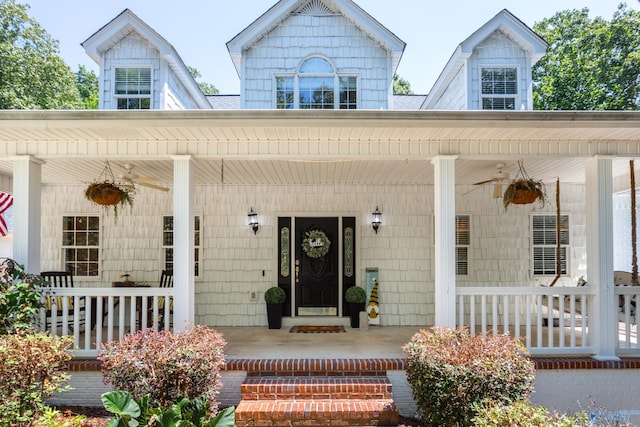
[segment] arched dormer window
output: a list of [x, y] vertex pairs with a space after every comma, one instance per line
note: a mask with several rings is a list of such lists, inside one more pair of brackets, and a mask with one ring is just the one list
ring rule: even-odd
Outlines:
[[341, 75], [337, 73], [331, 63], [322, 57], [311, 57], [301, 64], [296, 75], [284, 75], [276, 76], [276, 109], [357, 109], [357, 77], [353, 75]]

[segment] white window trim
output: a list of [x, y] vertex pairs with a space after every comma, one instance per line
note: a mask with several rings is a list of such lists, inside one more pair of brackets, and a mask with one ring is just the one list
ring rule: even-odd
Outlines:
[[[521, 89], [521, 77], [523, 72], [520, 66], [516, 64], [483, 64], [478, 67], [478, 81], [479, 85], [478, 89], [479, 95], [479, 110], [483, 110], [483, 98], [514, 98], [514, 110], [484, 110], [487, 111], [515, 111], [519, 110], [518, 105], [521, 105], [520, 97]], [[493, 68], [491, 69], [507, 68], [511, 68], [516, 70], [516, 93], [512, 95], [511, 94], [505, 95], [487, 94], [486, 96], [482, 91], [482, 70]]]
[[[541, 216], [551, 216], [555, 218], [558, 216], [554, 213], [530, 213], [529, 224], [530, 252], [530, 270], [532, 279], [533, 278], [555, 277], [559, 274], [535, 274], [534, 247], [551, 247], [550, 245], [534, 245], [533, 240], [533, 218]], [[566, 273], [558, 276], [563, 277], [571, 277], [571, 227], [572, 219], [570, 214], [562, 213], [559, 215], [567, 217], [568, 227], [569, 244], [564, 244], [560, 247], [565, 247], [566, 259]], [[556, 248], [556, 243], [552, 247]]]
[[[154, 110], [154, 96], [156, 92], [154, 83], [155, 81], [155, 75], [154, 65], [150, 63], [144, 64], [120, 64], [114, 63], [111, 67], [111, 95], [113, 102], [113, 109], [117, 110], [118, 100], [124, 98], [134, 98], [138, 99], [149, 98], [150, 102], [150, 110]], [[146, 68], [150, 69], [150, 93], [148, 96], [144, 95], [118, 95], [115, 93], [116, 87], [116, 69], [125, 69], [126, 68]]]
[[103, 243], [105, 216], [100, 214], [92, 213], [66, 213], [61, 215], [62, 223], [60, 226], [58, 240], [60, 243], [60, 269], [65, 272], [66, 268], [65, 248], [78, 248], [82, 246], [67, 246], [63, 245], [64, 221], [64, 217], [98, 217], [99, 223], [98, 229], [99, 235], [97, 248], [98, 250], [98, 272], [96, 276], [78, 276], [74, 275], [74, 278], [79, 278], [76, 280], [81, 280], [84, 282], [102, 282], [102, 276], [103, 250], [102, 243]]
[[[197, 280], [202, 279], [203, 275], [202, 265], [203, 247], [203, 214], [195, 214], [194, 217], [199, 217], [199, 223], [200, 227], [198, 231], [200, 236], [200, 245], [196, 245], [194, 240], [194, 252], [197, 247], [199, 256], [198, 263], [198, 275], [195, 275], [195, 264], [194, 267], [194, 278]], [[165, 250], [170, 248], [173, 250], [174, 246], [164, 245], [164, 217], [174, 217], [174, 214], [164, 214], [161, 216], [160, 229], [161, 227], [160, 248], [160, 262], [161, 270], [165, 270], [166, 266], [165, 259]]]

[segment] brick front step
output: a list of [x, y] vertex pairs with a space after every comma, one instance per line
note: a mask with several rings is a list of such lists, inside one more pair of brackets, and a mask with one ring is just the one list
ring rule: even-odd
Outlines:
[[392, 385], [387, 377], [255, 377], [248, 377], [241, 386], [241, 395], [243, 400], [305, 399], [392, 399]]
[[399, 416], [394, 403], [389, 399], [372, 400], [331, 399], [316, 399], [314, 400], [256, 400], [250, 401], [244, 400], [236, 407], [235, 414], [236, 426], [241, 427], [282, 427], [303, 426], [307, 427], [316, 426], [397, 426], [399, 422]]

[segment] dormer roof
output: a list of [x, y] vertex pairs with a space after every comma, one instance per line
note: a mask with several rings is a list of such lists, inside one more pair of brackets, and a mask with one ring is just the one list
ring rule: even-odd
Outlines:
[[497, 31], [504, 34], [529, 55], [532, 67], [546, 52], [547, 46], [546, 41], [514, 15], [505, 8], [496, 15], [462, 42], [456, 49], [436, 81], [425, 103], [436, 102], [471, 55], [476, 47]]
[[240, 76], [242, 54], [244, 50], [250, 47], [290, 16], [308, 8], [314, 9], [319, 11], [326, 10], [341, 14], [391, 53], [393, 72], [396, 70], [406, 45], [403, 41], [367, 13], [351, 0], [280, 0], [262, 15], [227, 43], [227, 47], [237, 72]]
[[134, 31], [156, 48], [161, 56], [169, 65], [201, 108], [210, 108], [208, 101], [174, 47], [165, 39], [142, 20], [129, 9], [126, 9], [80, 44], [85, 51], [97, 64], [101, 64], [101, 59], [104, 53]]

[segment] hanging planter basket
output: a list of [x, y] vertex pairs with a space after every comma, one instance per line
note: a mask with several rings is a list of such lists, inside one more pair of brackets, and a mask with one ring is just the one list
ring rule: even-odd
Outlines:
[[99, 179], [88, 185], [85, 191], [85, 197], [92, 202], [98, 205], [104, 206], [106, 208], [112, 207], [117, 222], [118, 208], [119, 205], [133, 205], [133, 199], [132, 195], [134, 190], [131, 186], [119, 184], [115, 180], [108, 160]]
[[544, 184], [541, 180], [537, 180], [529, 177], [521, 162], [519, 162], [520, 171], [518, 175], [507, 188], [503, 196], [503, 203], [506, 210], [510, 204], [518, 204], [516, 205], [530, 204], [539, 201], [543, 207], [546, 199], [546, 193]]

